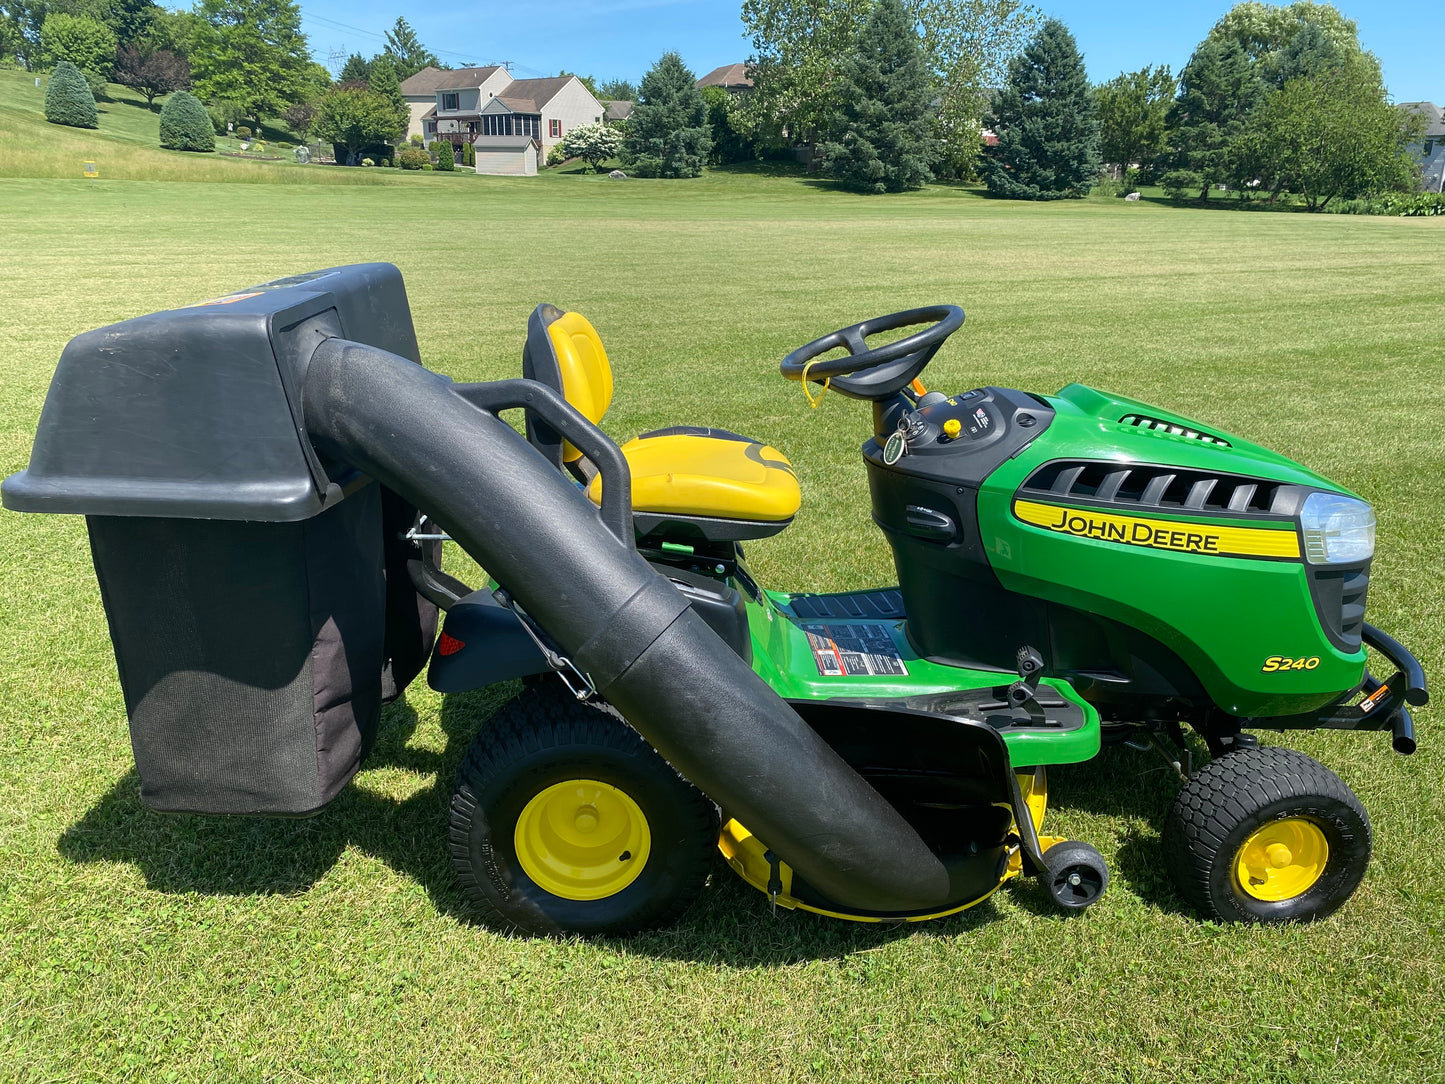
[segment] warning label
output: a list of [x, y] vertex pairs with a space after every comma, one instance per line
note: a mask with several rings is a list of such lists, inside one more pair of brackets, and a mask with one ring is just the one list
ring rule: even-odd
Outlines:
[[858, 624], [805, 624], [799, 626], [808, 636], [818, 670], [822, 676], [907, 676], [908, 671], [885, 625], [881, 623], [862, 623]]

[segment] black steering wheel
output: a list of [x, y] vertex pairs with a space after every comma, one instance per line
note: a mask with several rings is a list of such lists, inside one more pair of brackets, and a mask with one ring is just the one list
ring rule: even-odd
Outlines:
[[[785, 378], [821, 382], [828, 379], [830, 387], [851, 398], [880, 401], [894, 396], [919, 376], [947, 338], [965, 322], [965, 312], [956, 305], [938, 305], [912, 309], [871, 319], [830, 333], [793, 351], [784, 358], [779, 369]], [[920, 331], [871, 350], [865, 340], [875, 334], [923, 324], [929, 325]], [[816, 360], [839, 347], [846, 349], [847, 355], [825, 360]]]

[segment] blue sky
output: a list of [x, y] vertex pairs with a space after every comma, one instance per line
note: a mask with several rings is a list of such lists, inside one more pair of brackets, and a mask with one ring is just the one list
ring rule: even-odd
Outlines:
[[[331, 51], [373, 53], [381, 49], [383, 32], [403, 13], [425, 43], [453, 65], [509, 61], [518, 77], [555, 74], [564, 69], [603, 78], [620, 77], [636, 81], [662, 52], [675, 49], [698, 74], [747, 57], [750, 44], [743, 34], [737, 0], [509, 0], [436, 0], [420, 9], [404, 10], [390, 0], [301, 0], [304, 25], [318, 59], [325, 63]], [[1232, 3], [1171, 3], [1167, 0], [1042, 0], [1037, 6], [1068, 24], [1077, 38], [1092, 79], [1097, 81], [1150, 64], [1168, 63], [1177, 73], [1199, 40]], [[1359, 23], [1361, 42], [1380, 58], [1388, 87], [1395, 100], [1445, 102], [1445, 8], [1439, 0], [1346, 0], [1336, 5]]]

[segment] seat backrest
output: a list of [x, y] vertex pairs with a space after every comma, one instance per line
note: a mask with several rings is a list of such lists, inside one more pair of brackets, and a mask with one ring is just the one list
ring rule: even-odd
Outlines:
[[[544, 302], [538, 306], [529, 319], [523, 358], [524, 378], [537, 380], [561, 392], [571, 405], [596, 425], [601, 422], [613, 398], [613, 378], [609, 362], [600, 337], [588, 320], [579, 313], [565, 311]], [[528, 414], [527, 438], [558, 466], [580, 460], [582, 453], [544, 423]]]

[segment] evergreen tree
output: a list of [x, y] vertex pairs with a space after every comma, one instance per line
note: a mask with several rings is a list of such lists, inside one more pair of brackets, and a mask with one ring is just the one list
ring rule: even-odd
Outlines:
[[359, 53], [354, 53], [349, 55], [337, 78], [337, 82], [343, 84], [353, 84], [370, 85], [372, 64]]
[[1174, 147], [1166, 162], [1177, 172], [1193, 174], [1198, 180], [1201, 200], [1206, 199], [1212, 185], [1234, 180], [1241, 169], [1239, 141], [1250, 113], [1260, 99], [1263, 87], [1253, 64], [1236, 40], [1211, 36], [1201, 43], [1180, 75], [1179, 94], [1168, 116]]
[[440, 171], [455, 171], [455, 158], [453, 145], [448, 141], [443, 141], [438, 148], [437, 156], [436, 169]]
[[853, 53], [841, 64], [838, 91], [841, 106], [828, 118], [827, 139], [822, 148], [827, 174], [853, 190], [872, 193], [894, 192], [919, 188], [933, 178], [931, 167], [936, 157], [932, 83], [915, 26], [900, 0], [878, 0], [856, 39]]
[[371, 64], [370, 89], [389, 102], [396, 116], [398, 131], [403, 131], [409, 126], [411, 118], [410, 108], [401, 91], [400, 84], [393, 62], [385, 53], [374, 58]]
[[674, 51], [663, 55], [642, 80], [638, 102], [629, 120], [629, 133], [623, 150], [625, 162], [636, 175], [643, 177], [683, 178], [698, 176], [711, 150], [707, 107], [695, 83], [695, 77]]
[[186, 91], [177, 91], [169, 97], [162, 108], [160, 116], [160, 142], [162, 147], [179, 150], [209, 152], [215, 150], [215, 136], [211, 119], [206, 109], [198, 99]]
[[1008, 83], [995, 99], [992, 112], [983, 122], [997, 134], [998, 142], [987, 162], [986, 183], [993, 194], [1020, 199], [1078, 198], [1091, 191], [1100, 167], [1098, 121], [1084, 66], [1073, 37], [1061, 21], [1049, 20], [1009, 66]]
[[85, 77], [75, 65], [69, 61], [62, 60], [56, 66], [51, 75], [46, 91], [44, 106], [45, 118], [52, 123], [82, 128], [98, 128], [98, 119], [95, 101]]
[[391, 30], [385, 32], [386, 44], [383, 54], [391, 60], [399, 80], [403, 81], [428, 66], [441, 68], [441, 64], [436, 54], [424, 47], [404, 17], [399, 17]]

